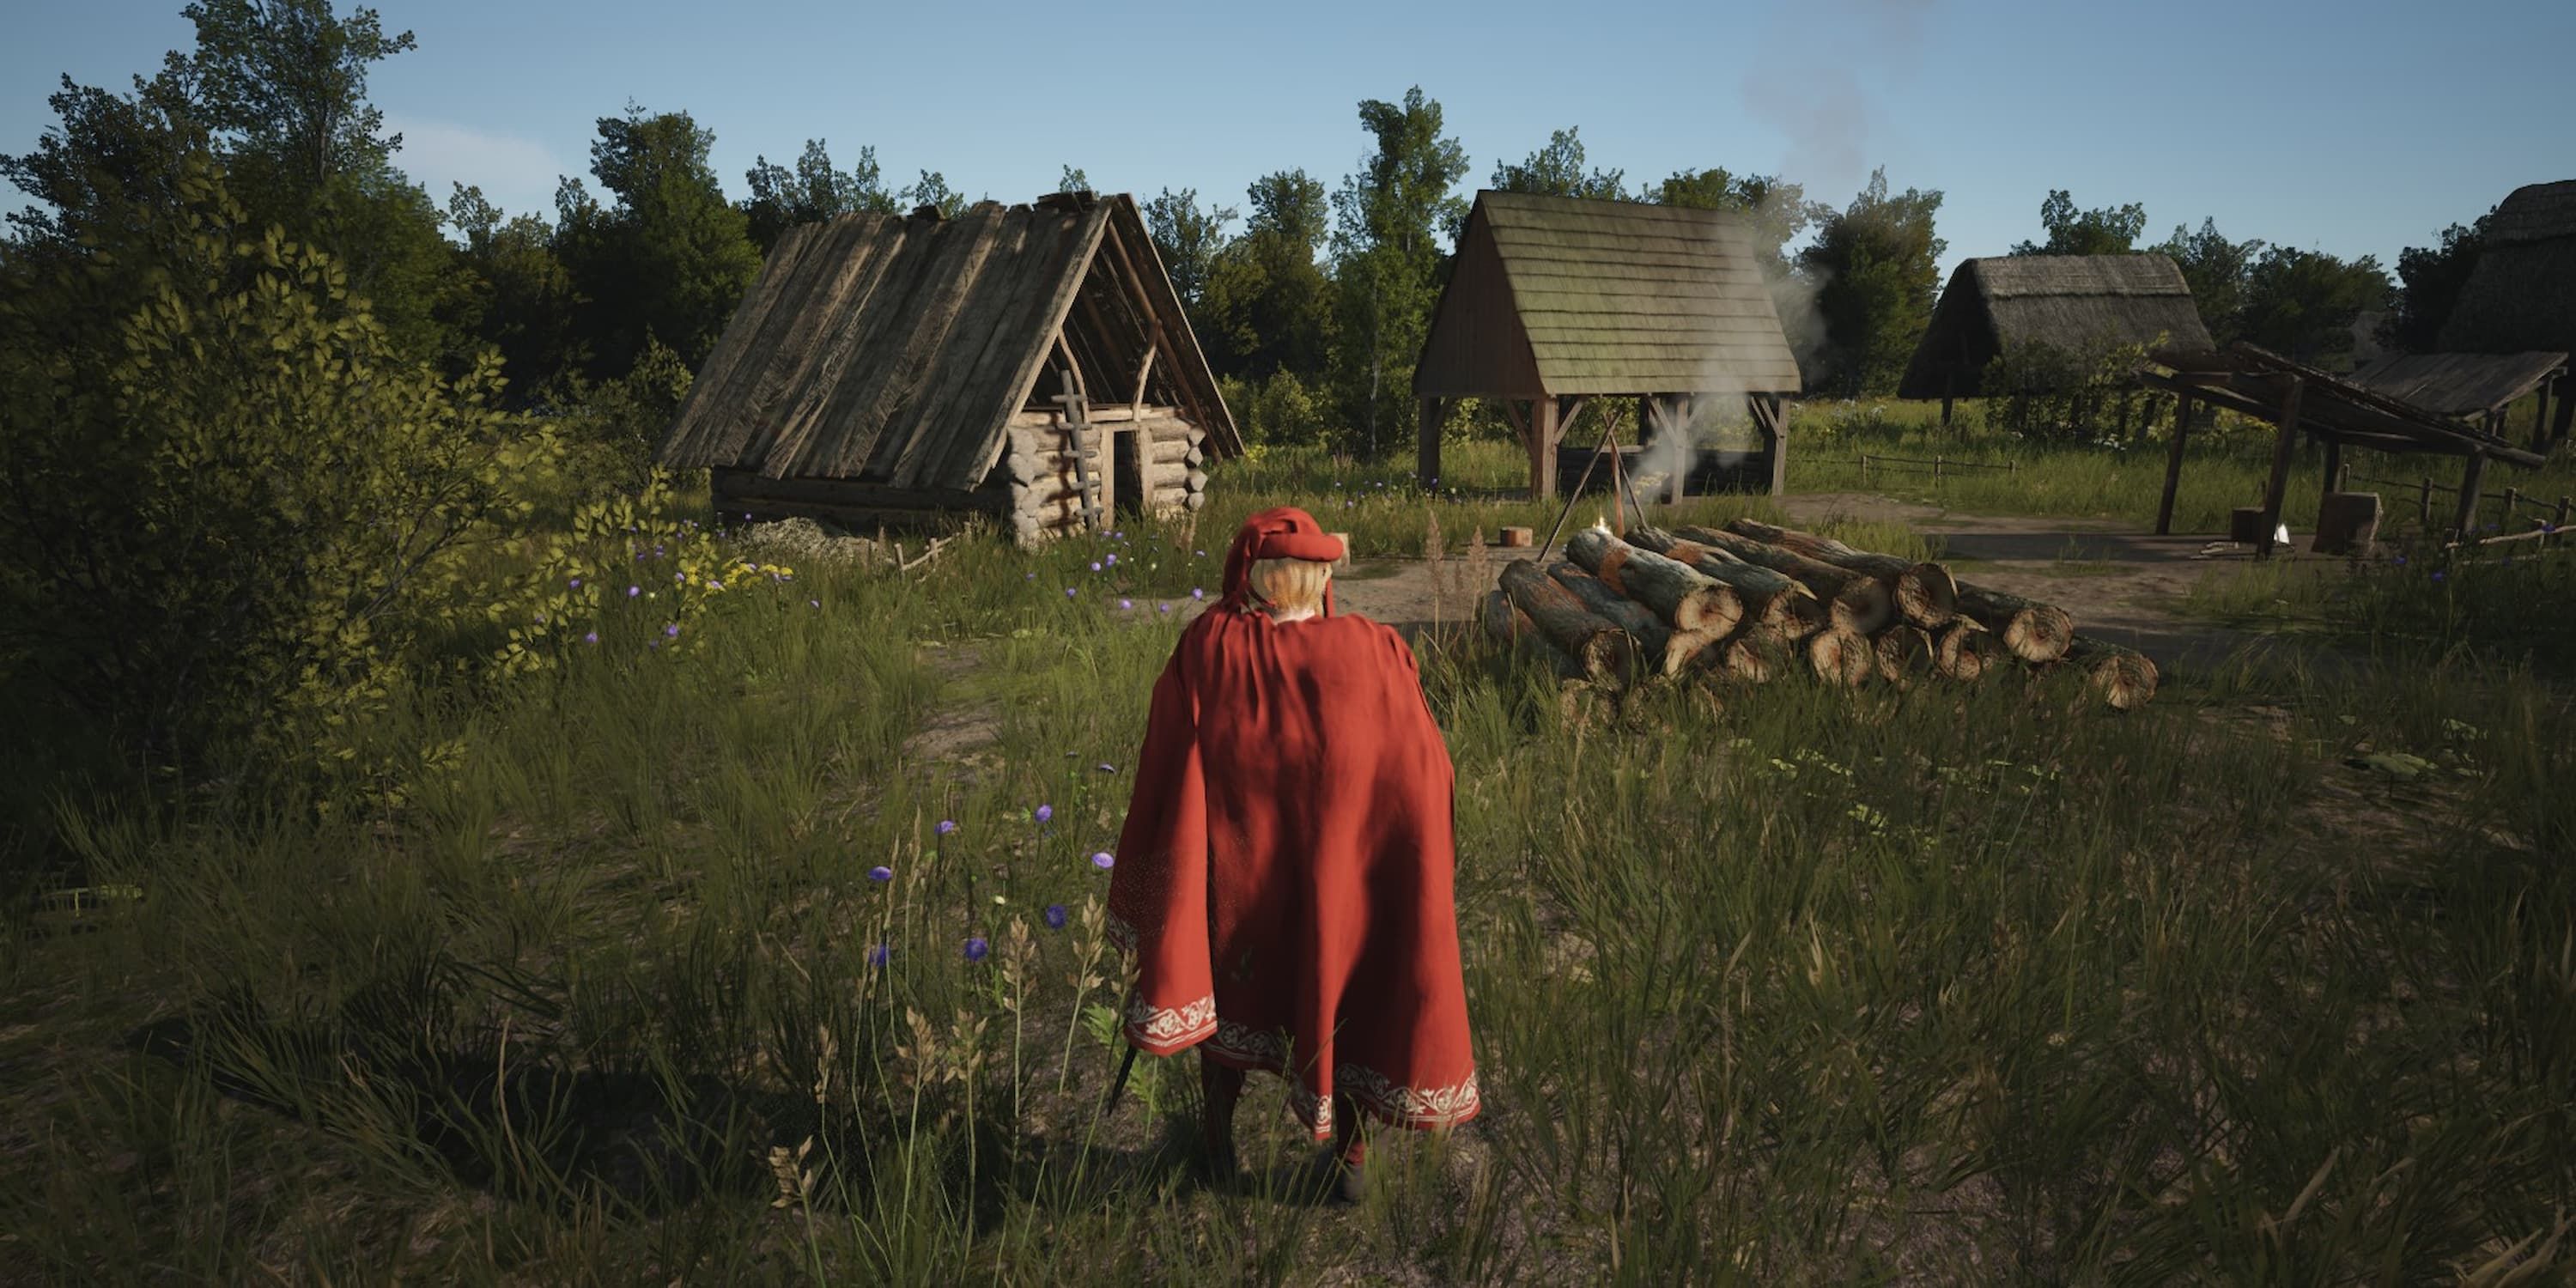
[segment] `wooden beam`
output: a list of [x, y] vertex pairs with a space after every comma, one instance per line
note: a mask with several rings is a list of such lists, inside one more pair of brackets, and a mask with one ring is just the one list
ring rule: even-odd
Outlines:
[[2549, 443], [2552, 447], [2568, 438], [2572, 428], [2576, 428], [2576, 373], [2562, 376], [2555, 382], [2555, 412], [2549, 435]]
[[2459, 490], [2459, 501], [2454, 526], [2456, 540], [2468, 541], [2474, 533], [2476, 513], [2486, 460], [2485, 453], [2473, 453], [2467, 458]]
[[1766, 444], [1769, 470], [1769, 494], [1776, 496], [1785, 494], [1786, 451], [1787, 445], [1781, 398], [1775, 394], [1748, 394], [1747, 398], [1749, 411]]
[[1441, 438], [1447, 410], [1445, 400], [1436, 396], [1422, 396], [1418, 401], [1417, 481], [1427, 492], [1436, 489], [1441, 469]]
[[2192, 395], [2188, 392], [2178, 392], [2173, 437], [2169, 447], [2167, 466], [2155, 529], [2156, 536], [2169, 535], [2193, 407]]
[[1077, 361], [1064, 330], [1060, 327], [1055, 337], [1057, 350], [1065, 365], [1065, 370], [1072, 376], [1074, 392], [1081, 395], [1087, 400], [1087, 385], [1081, 363]]
[[1530, 453], [1533, 498], [1542, 501], [1554, 498], [1557, 493], [1556, 476], [1557, 402], [1551, 395], [1533, 400], [1529, 425], [1524, 437]]
[[2325, 444], [2324, 473], [2321, 495], [2330, 495], [2340, 490], [2340, 478], [2343, 467], [2343, 444], [2338, 438], [2328, 437]]
[[1158, 350], [1155, 346], [1149, 345], [1139, 366], [1133, 384], [1134, 393], [1131, 402], [1131, 418], [1142, 409], [1145, 403], [1148, 382]]
[[1523, 413], [1518, 401], [1507, 396], [1496, 400], [1503, 411], [1508, 424], [1512, 427], [1517, 437], [1526, 440], [1530, 432], [1528, 419]]
[[2258, 537], [2257, 552], [2259, 557], [2269, 557], [2273, 552], [2285, 497], [2288, 478], [2295, 456], [2301, 407], [2307, 382], [2293, 377], [2279, 410], [2277, 422], [2279, 426], [2270, 475], [2266, 489], [2261, 532]]

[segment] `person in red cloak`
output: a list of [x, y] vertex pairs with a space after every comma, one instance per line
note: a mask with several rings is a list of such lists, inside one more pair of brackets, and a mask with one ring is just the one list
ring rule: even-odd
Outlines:
[[1345, 1196], [1357, 1191], [1363, 1154], [1359, 1114], [1407, 1129], [1443, 1129], [1471, 1119], [1480, 1109], [1454, 915], [1453, 768], [1422, 689], [1412, 649], [1386, 625], [1333, 612], [1328, 574], [1343, 545], [1301, 509], [1279, 507], [1248, 518], [1227, 553], [1221, 600], [1187, 627], [1156, 685], [1109, 896], [1110, 935], [1135, 961], [1138, 986], [1124, 1018], [1128, 1042], [1157, 1057], [1199, 1047], [1209, 1163], [1221, 1178], [1233, 1174], [1232, 1115], [1248, 1069], [1288, 1077], [1290, 1109], [1318, 1140], [1335, 1137]]

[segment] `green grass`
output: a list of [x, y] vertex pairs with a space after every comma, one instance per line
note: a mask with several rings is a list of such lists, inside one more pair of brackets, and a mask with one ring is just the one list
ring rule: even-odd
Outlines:
[[[1243, 511], [1296, 499], [1381, 554], [1553, 517], [1517, 501], [1430, 502], [1358, 469], [1288, 454], [1234, 468], [1197, 528], [1155, 522], [1028, 556], [977, 537], [909, 576], [828, 567], [741, 590], [668, 650], [644, 615], [485, 703], [423, 698], [378, 733], [389, 744], [454, 747], [412, 773], [402, 805], [284, 801], [219, 820], [89, 811], [65, 828], [93, 887], [140, 886], [141, 901], [8, 920], [0, 1045], [0, 1247], [41, 1281], [828, 1282], [2422, 1282], [2515, 1263], [2536, 1283], [2567, 1273], [2576, 1186], [2576, 888], [2568, 692], [2511, 648], [2451, 649], [2530, 590], [2501, 566], [2380, 588], [2381, 654], [2332, 673], [2250, 667], [2179, 679], [2131, 717], [2100, 714], [2058, 679], [1853, 695], [1806, 685], [1645, 691], [1617, 712], [1566, 704], [1469, 641], [1427, 637], [1424, 676], [1459, 765], [1459, 911], [1487, 1115], [1449, 1140], [1400, 1140], [1358, 1211], [1314, 1208], [1286, 1174], [1303, 1156], [1276, 1080], [1256, 1079], [1241, 1121], [1254, 1192], [1213, 1194], [1189, 1181], [1190, 1063], [1145, 1060], [1118, 1116], [1101, 1117], [1119, 976], [1096, 919], [1150, 685], [1178, 628], [1157, 606], [1214, 588], [1222, 541]], [[1473, 447], [1450, 468], [1510, 478], [1510, 453]], [[1921, 550], [1909, 532], [1847, 527], [1856, 543]], [[1768, 504], [1713, 498], [1710, 517]]]

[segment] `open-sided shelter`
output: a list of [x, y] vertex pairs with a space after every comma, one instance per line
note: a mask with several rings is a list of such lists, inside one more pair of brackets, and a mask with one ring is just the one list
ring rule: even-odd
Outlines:
[[2200, 400], [2276, 425], [2276, 445], [2257, 533], [2261, 553], [2271, 552], [2300, 435], [2322, 440], [2326, 448], [2324, 491], [2331, 495], [2340, 489], [2342, 449], [2351, 444], [2389, 452], [2452, 455], [2465, 460], [2453, 529], [2464, 538], [2473, 526], [2486, 464], [2491, 458], [2526, 468], [2540, 468], [2545, 458], [2513, 446], [2482, 420], [2443, 415], [2241, 341], [2222, 351], [2163, 349], [2151, 356], [2168, 371], [2143, 370], [2139, 379], [2180, 397], [2156, 528], [2158, 534], [2168, 533], [2189, 429], [2191, 401]]
[[992, 516], [1024, 543], [1113, 520], [1118, 512], [1170, 512], [1204, 505], [1207, 454], [1240, 452], [1240, 439], [1131, 197], [1062, 192], [1025, 206], [984, 202], [949, 220], [928, 206], [907, 215], [853, 214], [793, 229], [778, 243], [697, 377], [660, 451], [669, 465], [709, 468], [718, 513], [756, 520], [805, 515], [860, 528], [908, 527], [975, 514]]
[[1983, 396], [1982, 380], [1990, 361], [2008, 349], [2036, 342], [2074, 351], [2099, 346], [2131, 344], [2205, 350], [2212, 344], [2183, 276], [2171, 258], [2157, 253], [2083, 256], [2025, 255], [1966, 259], [1955, 269], [1899, 384], [1900, 398], [1942, 400], [1945, 423], [1954, 398]]
[[[2576, 179], [2519, 187], [2498, 206], [2489, 222], [2480, 252], [2439, 337], [2446, 353], [2510, 354], [2523, 353], [2576, 353]], [[2545, 447], [2566, 439], [2576, 418], [2576, 379], [2562, 374], [2554, 383], [2555, 411], [2546, 421]]]
[[1592, 400], [1638, 398], [1640, 425], [1651, 435], [1687, 439], [1698, 411], [1720, 399], [1744, 397], [1765, 449], [1725, 480], [1715, 468], [1672, 471], [1669, 494], [1695, 484], [1749, 480], [1776, 493], [1781, 488], [1786, 454], [1781, 401], [1801, 391], [1798, 367], [1773, 305], [1750, 224], [1736, 214], [1649, 204], [1482, 191], [1470, 211], [1412, 381], [1419, 408], [1419, 471], [1426, 488], [1440, 477], [1440, 426], [1457, 399], [1497, 402], [1519, 430], [1530, 455], [1533, 496], [1554, 496], [1560, 470], [1577, 469], [1590, 448], [1563, 446], [1564, 429]]

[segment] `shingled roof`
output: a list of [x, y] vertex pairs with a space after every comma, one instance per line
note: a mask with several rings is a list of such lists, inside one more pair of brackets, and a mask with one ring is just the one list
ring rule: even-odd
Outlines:
[[2177, 349], [2206, 350], [2212, 344], [2179, 268], [2163, 254], [2087, 256], [2011, 256], [1968, 259], [1955, 269], [1899, 386], [1900, 398], [1976, 397], [1985, 366], [2006, 347], [2035, 341], [2073, 349], [2099, 344], [2169, 345]]
[[1749, 222], [1737, 214], [1669, 206], [1486, 191], [1479, 193], [1460, 237], [1456, 263], [1435, 315], [1413, 380], [1416, 396], [1495, 397], [1730, 392], [1796, 393], [1801, 389], [1797, 366], [1773, 305]]
[[[1023, 207], [984, 202], [949, 220], [925, 209], [910, 216], [855, 214], [792, 229], [777, 245], [696, 379], [662, 447], [662, 459], [673, 466], [738, 468], [764, 477], [860, 480], [901, 488], [964, 491], [981, 484], [1006, 446], [1009, 420], [1026, 402], [1059, 335], [1103, 381], [1130, 382], [1150, 345], [1163, 360], [1147, 367], [1149, 401], [1175, 406], [1226, 452], [1240, 452], [1239, 438], [1131, 198], [1064, 193]], [[1123, 388], [1093, 395], [1103, 401], [1127, 401]]]
[[2528, 185], [2511, 193], [2490, 218], [2483, 247], [2439, 339], [2442, 350], [2487, 353], [2527, 351], [2576, 352], [2576, 180]]

